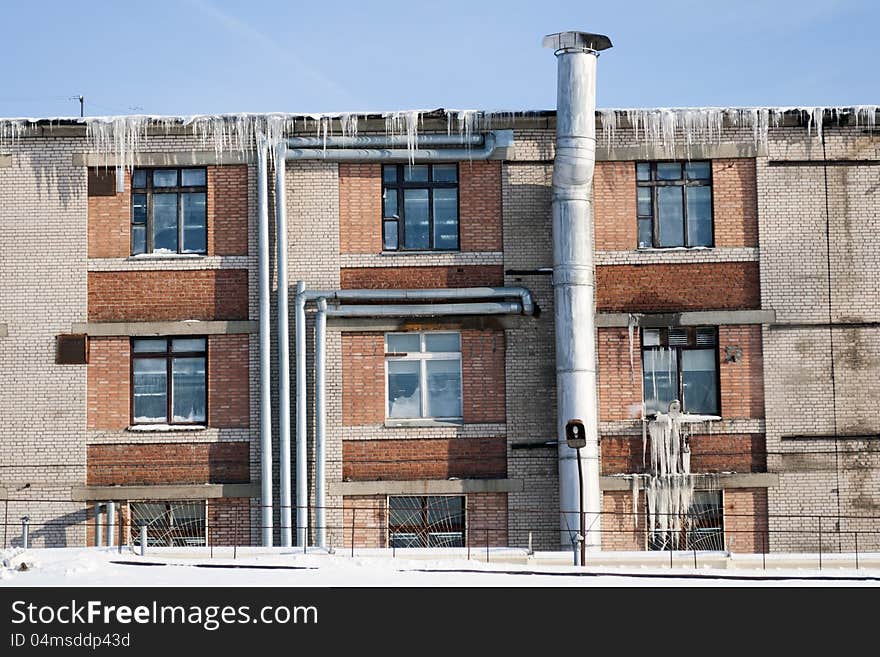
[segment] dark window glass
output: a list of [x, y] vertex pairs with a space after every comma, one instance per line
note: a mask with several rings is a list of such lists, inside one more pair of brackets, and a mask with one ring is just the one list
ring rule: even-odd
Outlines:
[[465, 499], [460, 496], [393, 496], [388, 498], [389, 510], [389, 540], [391, 547], [399, 548], [408, 547], [465, 547]]
[[188, 169], [135, 169], [132, 175], [132, 207], [131, 212], [132, 254], [151, 253], [187, 253], [206, 254], [207, 245], [206, 168]]
[[458, 168], [456, 164], [438, 164], [434, 165], [387, 165], [383, 167], [383, 250], [457, 250], [459, 246]]
[[206, 338], [162, 339], [133, 339], [131, 344], [132, 354], [132, 422], [136, 424], [152, 423], [173, 424], [200, 424], [206, 421], [207, 390], [206, 381]]
[[669, 529], [652, 528], [648, 537], [648, 550], [689, 550], [724, 551], [724, 540], [722, 490], [694, 490], [687, 514], [680, 517], [677, 522], [664, 523]]
[[637, 192], [638, 248], [708, 247], [714, 244], [711, 181], [711, 163], [707, 161], [689, 162], [640, 162], [636, 164]]
[[131, 520], [130, 527], [131, 531], [130, 540], [133, 545], [140, 546], [142, 526], [146, 526], [147, 546], [162, 547], [191, 547], [206, 546], [207, 540], [206, 505], [205, 501], [172, 501], [146, 502], [131, 502], [129, 506]]
[[643, 391], [646, 415], [668, 411], [669, 403], [676, 399], [681, 402], [683, 412], [696, 414], [717, 415], [720, 411], [719, 406], [717, 332], [714, 327], [663, 329], [642, 329]]

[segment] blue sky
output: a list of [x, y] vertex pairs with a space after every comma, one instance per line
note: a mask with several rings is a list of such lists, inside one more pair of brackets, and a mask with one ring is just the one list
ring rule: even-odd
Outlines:
[[555, 105], [555, 60], [539, 43], [544, 34], [570, 28], [609, 34], [615, 45], [599, 61], [598, 100], [599, 107], [880, 104], [877, 27], [880, 23], [880, 4], [870, 0], [731, 1], [667, 0], [655, 2], [461, 1], [312, 2], [261, 0], [142, 0], [138, 2], [47, 0], [36, 4], [9, 0], [2, 7], [4, 29], [0, 44], [0, 116], [53, 116], [78, 114], [77, 94], [85, 95], [87, 114], [181, 114], [250, 111], [314, 112], [448, 107], [490, 109], [552, 109]]

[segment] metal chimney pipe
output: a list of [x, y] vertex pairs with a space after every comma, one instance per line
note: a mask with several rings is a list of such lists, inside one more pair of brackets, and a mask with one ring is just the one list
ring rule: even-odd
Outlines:
[[[552, 182], [552, 229], [554, 249], [553, 279], [555, 310], [557, 392], [557, 422], [561, 544], [568, 546], [580, 527], [579, 509], [586, 514], [586, 550], [601, 550], [601, 496], [599, 482], [598, 412], [596, 368], [592, 186], [595, 158], [595, 90], [597, 53], [612, 46], [607, 36], [573, 31], [545, 36], [543, 45], [554, 49], [558, 64], [557, 87], [557, 140]], [[577, 419], [584, 423], [587, 447], [577, 451], [568, 447], [565, 438], [565, 423]], [[579, 486], [578, 457], [583, 470], [583, 487]]]

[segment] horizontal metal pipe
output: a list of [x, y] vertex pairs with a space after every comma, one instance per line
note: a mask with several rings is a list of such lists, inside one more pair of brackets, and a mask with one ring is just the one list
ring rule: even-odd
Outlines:
[[[408, 147], [410, 138], [406, 135], [360, 135], [356, 136], [302, 137], [291, 137], [287, 139], [288, 147], [293, 148], [341, 148], [364, 147], [371, 148]], [[440, 146], [478, 146], [484, 143], [484, 135], [477, 133], [469, 135], [450, 135], [436, 134], [418, 135], [414, 141], [419, 147], [423, 145]]]
[[494, 133], [487, 133], [482, 147], [476, 148], [430, 149], [410, 149], [406, 148], [394, 149], [326, 149], [320, 148], [304, 149], [289, 149], [286, 156], [288, 160], [362, 161], [425, 162], [456, 162], [487, 159], [493, 154], [496, 148], [497, 140]]
[[519, 297], [522, 314], [531, 315], [535, 313], [535, 304], [531, 293], [527, 288], [516, 286], [503, 287], [438, 288], [434, 289], [347, 289], [331, 291], [307, 291], [305, 295], [307, 300], [315, 300], [323, 297], [329, 301], [349, 302], [354, 301], [408, 301], [493, 299]]
[[522, 305], [516, 301], [499, 302], [436, 304], [373, 305], [360, 305], [330, 306], [327, 310], [327, 316], [338, 317], [404, 317], [408, 316], [421, 317], [461, 315], [522, 314]]

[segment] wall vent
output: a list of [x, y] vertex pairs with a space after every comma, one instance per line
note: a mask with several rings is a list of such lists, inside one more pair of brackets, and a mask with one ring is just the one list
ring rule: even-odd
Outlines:
[[88, 336], [85, 334], [63, 334], [56, 336], [56, 364], [88, 364], [89, 349]]

